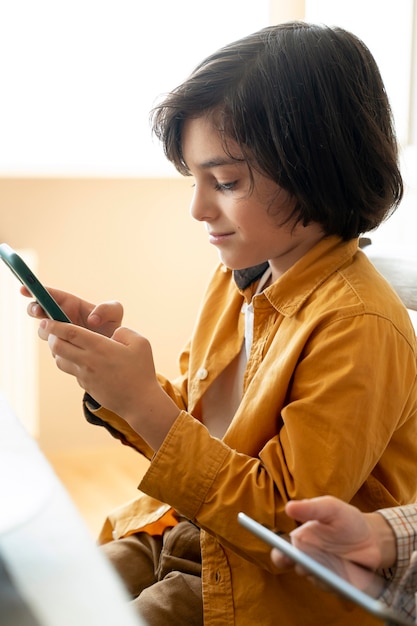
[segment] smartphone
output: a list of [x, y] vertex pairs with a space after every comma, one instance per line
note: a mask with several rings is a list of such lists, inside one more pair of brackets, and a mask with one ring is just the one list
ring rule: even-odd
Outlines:
[[0, 245], [0, 256], [5, 263], [22, 283], [29, 291], [48, 316], [52, 319], [70, 323], [71, 321], [46, 289], [40, 282], [23, 260], [8, 244], [4, 243]]
[[375, 573], [359, 565], [354, 565], [357, 569], [354, 579], [361, 580], [360, 588], [356, 586], [343, 577], [346, 561], [338, 556], [315, 552], [314, 556], [298, 549], [290, 543], [289, 538], [275, 533], [241, 511], [238, 515], [238, 522], [248, 530], [271, 546], [276, 548], [315, 577], [319, 581], [323, 582], [330, 590], [339, 594], [355, 603], [373, 615], [391, 625], [406, 626], [415, 626], [414, 622], [404, 617], [397, 611], [389, 607], [378, 598], [387, 585], [387, 581]]

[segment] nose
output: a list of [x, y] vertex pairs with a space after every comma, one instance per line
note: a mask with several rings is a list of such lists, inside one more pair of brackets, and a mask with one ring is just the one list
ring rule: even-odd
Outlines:
[[213, 219], [215, 212], [215, 207], [213, 203], [209, 193], [205, 190], [202, 189], [199, 185], [195, 184], [194, 187], [194, 191], [190, 206], [190, 213], [193, 218], [197, 221], [209, 222]]

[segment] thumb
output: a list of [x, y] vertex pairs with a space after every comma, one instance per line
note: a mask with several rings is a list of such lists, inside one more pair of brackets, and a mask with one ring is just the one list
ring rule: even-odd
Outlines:
[[111, 339], [126, 347], [132, 363], [136, 367], [136, 371], [141, 372], [145, 375], [155, 376], [155, 368], [153, 358], [152, 348], [149, 340], [144, 337], [135, 331], [126, 327], [120, 327], [115, 330]]
[[130, 348], [143, 358], [148, 357], [152, 357], [152, 349], [149, 340], [132, 329], [125, 327], [119, 327], [114, 332], [112, 336], [113, 340]]
[[107, 301], [99, 304], [93, 308], [88, 317], [88, 327], [93, 330], [108, 337], [112, 336], [116, 328], [120, 327], [123, 317], [123, 307], [120, 302], [114, 301]]
[[129, 328], [120, 326], [121, 327], [116, 328], [111, 338], [115, 341], [128, 347], [134, 343], [135, 339], [141, 337], [139, 334]]
[[338, 503], [336, 499], [331, 496], [323, 496], [309, 499], [297, 500], [288, 502], [285, 508], [286, 514], [299, 522], [304, 522], [313, 520], [322, 522], [323, 523], [329, 523], [338, 512]]

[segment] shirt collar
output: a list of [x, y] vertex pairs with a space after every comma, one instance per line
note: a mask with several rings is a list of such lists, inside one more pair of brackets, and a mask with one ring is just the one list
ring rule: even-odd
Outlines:
[[[329, 276], [351, 260], [358, 249], [358, 238], [353, 239], [346, 242], [336, 235], [324, 238], [320, 241], [277, 280], [263, 292], [265, 296], [275, 308], [285, 315], [289, 316], [295, 314], [305, 301]], [[237, 287], [244, 293], [254, 282], [260, 278], [268, 266], [266, 262], [243, 270], [235, 270], [233, 274]]]

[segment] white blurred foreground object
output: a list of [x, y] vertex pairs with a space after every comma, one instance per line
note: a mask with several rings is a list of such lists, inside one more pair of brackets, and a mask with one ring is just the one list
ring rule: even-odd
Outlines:
[[[4, 394], [14, 413], [24, 425], [27, 431], [34, 437], [38, 436], [39, 423], [38, 392], [38, 343], [37, 328], [33, 320], [26, 313], [27, 301], [20, 293], [19, 282], [3, 262], [0, 262], [0, 392]], [[37, 265], [37, 254], [32, 250], [24, 250], [19, 253], [36, 273]]]
[[24, 626], [91, 626], [97, 624], [105, 626], [146, 626], [133, 611], [121, 583], [92, 539], [65, 491], [35, 443], [15, 417], [4, 397], [0, 395], [0, 623]]

